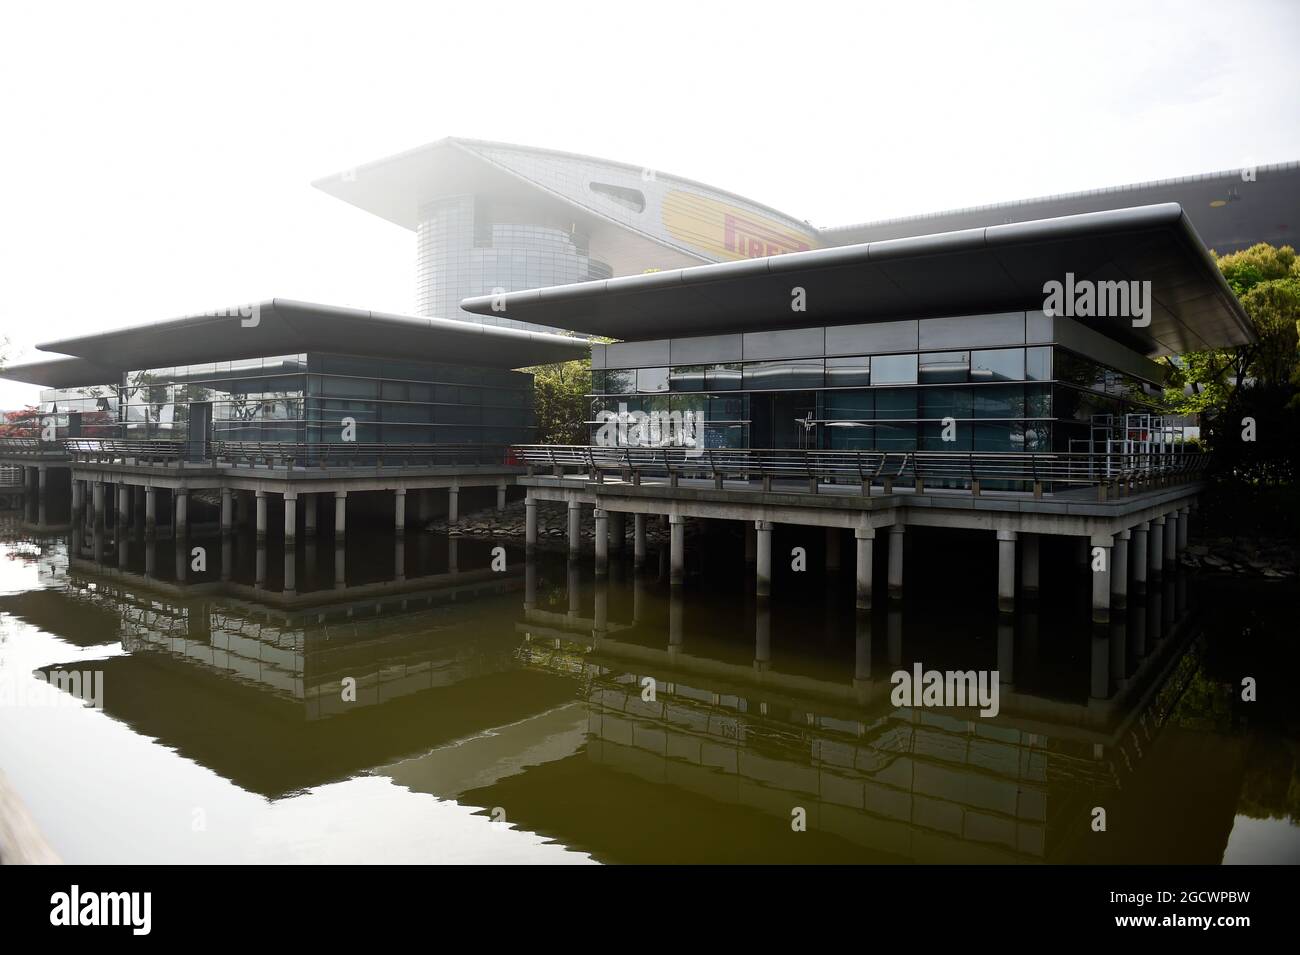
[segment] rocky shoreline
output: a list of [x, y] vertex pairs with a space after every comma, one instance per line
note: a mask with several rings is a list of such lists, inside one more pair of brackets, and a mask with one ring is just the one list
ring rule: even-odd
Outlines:
[[1294, 541], [1266, 539], [1244, 540], [1226, 537], [1199, 539], [1190, 543], [1180, 559], [1183, 566], [1196, 571], [1279, 580], [1295, 580], [1300, 562], [1300, 544]]

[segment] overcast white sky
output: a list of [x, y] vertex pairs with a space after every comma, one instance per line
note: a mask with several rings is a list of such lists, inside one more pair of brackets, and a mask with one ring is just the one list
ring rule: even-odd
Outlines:
[[[24, 360], [36, 342], [277, 296], [395, 311], [414, 310], [414, 235], [311, 189], [310, 180], [451, 134], [557, 148], [643, 165], [727, 188], [822, 227], [1300, 158], [1296, 100], [1300, 2], [1261, 0], [1109, 3], [695, 2], [289, 3], [101, 3], [7, 2], [0, 8], [0, 333], [10, 339], [9, 360]], [[0, 409], [35, 400], [36, 388], [0, 381]]]

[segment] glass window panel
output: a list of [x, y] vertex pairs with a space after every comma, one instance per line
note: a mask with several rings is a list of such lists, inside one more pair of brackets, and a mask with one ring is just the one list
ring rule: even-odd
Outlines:
[[971, 353], [964, 351], [927, 353], [919, 356], [919, 365], [918, 378], [920, 383], [927, 384], [952, 383], [963, 383], [967, 381], [970, 368]]
[[875, 414], [875, 393], [869, 390], [828, 391], [824, 395], [824, 417], [828, 419], [844, 418], [855, 419], [872, 419]]
[[980, 351], [971, 352], [971, 369], [970, 376], [972, 381], [1022, 381], [1025, 377], [1025, 352], [1023, 348]]
[[990, 386], [971, 389], [974, 397], [973, 418], [1019, 418], [1024, 416], [1024, 386]]
[[810, 389], [823, 387], [824, 378], [823, 359], [766, 361], [747, 363], [743, 370], [744, 387], [751, 390], [769, 390]]
[[867, 356], [850, 356], [826, 358], [826, 387], [865, 387], [871, 385], [871, 359]]
[[635, 391], [636, 375], [635, 370], [624, 369], [622, 370], [606, 370], [605, 375], [605, 394], [629, 394]]
[[691, 365], [689, 366], [676, 366], [671, 369], [670, 376], [670, 390], [674, 392], [695, 392], [704, 390], [705, 374], [705, 365]]
[[1036, 347], [1026, 349], [1026, 379], [1036, 381], [1047, 381], [1052, 379], [1052, 349], [1048, 347]]
[[875, 395], [876, 415], [877, 419], [913, 419], [917, 417], [917, 400], [916, 389], [887, 389], [877, 391]]
[[741, 390], [743, 386], [742, 367], [739, 363], [727, 363], [706, 366], [706, 387], [711, 390]]
[[669, 388], [669, 369], [664, 367], [639, 368], [636, 377], [636, 391], [643, 393], [667, 392]]
[[917, 430], [915, 424], [907, 424], [881, 423], [876, 425], [876, 448], [882, 450], [896, 451], [905, 450], [917, 450]]
[[871, 360], [871, 377], [874, 385], [913, 384], [917, 382], [917, 354], [903, 355], [874, 356]]
[[973, 400], [972, 389], [967, 387], [953, 388], [935, 388], [919, 389], [921, 412], [919, 417], [934, 419], [949, 417], [957, 419], [964, 419], [972, 417]]

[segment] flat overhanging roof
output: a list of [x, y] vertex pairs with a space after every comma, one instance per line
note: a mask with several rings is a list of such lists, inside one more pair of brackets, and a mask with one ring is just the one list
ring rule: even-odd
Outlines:
[[582, 339], [463, 321], [421, 317], [323, 305], [274, 298], [254, 305], [125, 328], [40, 344], [40, 350], [74, 357], [0, 368], [0, 377], [55, 387], [67, 387], [114, 382], [123, 371], [311, 352], [322, 352], [511, 369], [586, 356], [589, 344]]
[[0, 378], [55, 388], [71, 388], [115, 384], [121, 375], [113, 369], [79, 358], [52, 357], [48, 359], [8, 365], [0, 369]]
[[[1166, 203], [773, 256], [463, 300], [462, 309], [628, 340], [882, 321], [1043, 308], [1045, 283], [1074, 275], [1075, 281], [1150, 280], [1153, 301], [1150, 326], [1140, 329], [1119, 318], [1078, 320], [1151, 356], [1249, 343], [1256, 338], [1248, 318], [1178, 203]], [[804, 288], [805, 312], [791, 310], [794, 288]]]

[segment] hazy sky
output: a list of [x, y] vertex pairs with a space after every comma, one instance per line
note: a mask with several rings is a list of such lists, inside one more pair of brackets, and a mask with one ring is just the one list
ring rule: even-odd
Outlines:
[[[24, 360], [35, 342], [277, 296], [395, 311], [414, 309], [414, 235], [310, 188], [310, 181], [450, 134], [585, 152], [690, 177], [745, 195], [822, 227], [1300, 158], [1296, 87], [1300, 2], [1065, 3], [659, 2], [327, 3], [6, 3], [0, 6], [0, 333], [10, 339], [9, 360]], [[0, 409], [35, 400], [37, 389], [0, 381]]]

